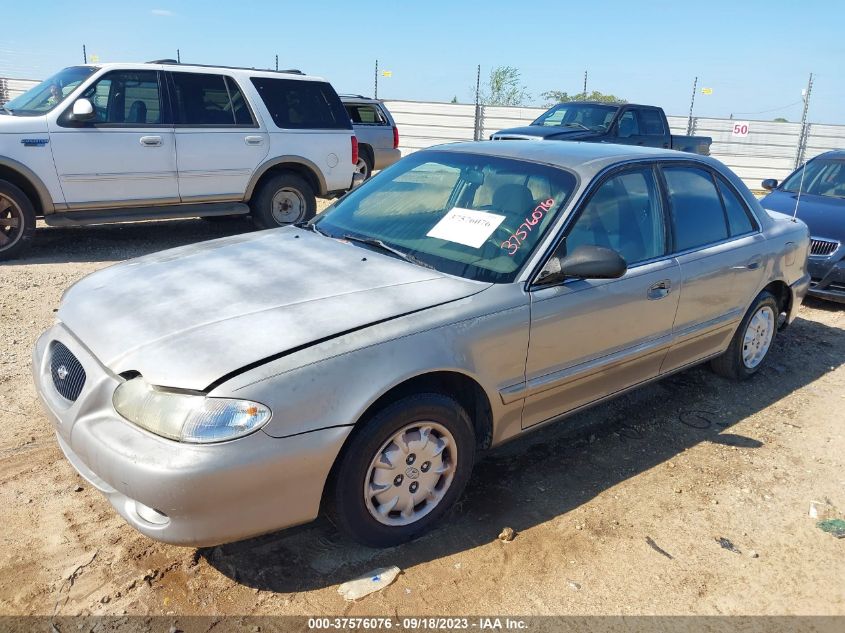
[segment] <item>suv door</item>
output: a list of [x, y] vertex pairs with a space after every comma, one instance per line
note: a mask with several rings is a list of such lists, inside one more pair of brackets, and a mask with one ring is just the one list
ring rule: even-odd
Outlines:
[[611, 280], [569, 279], [552, 287], [535, 286], [530, 290], [531, 312], [530, 340], [526, 366], [526, 398], [523, 417], [523, 428], [542, 422], [630, 386], [656, 377], [671, 342], [680, 278], [680, 266], [669, 254], [668, 230], [656, 170], [650, 165], [640, 165], [612, 173], [596, 188], [568, 226], [555, 254], [560, 257], [584, 244], [609, 247], [620, 253], [628, 263], [628, 270], [622, 278]]
[[754, 219], [731, 186], [721, 177], [703, 165], [677, 163], [662, 166], [662, 172], [666, 183], [676, 256], [681, 268], [680, 298], [675, 325], [675, 342], [664, 363], [664, 372], [697, 362], [722, 351], [728, 344], [737, 325], [762, 284], [764, 263], [759, 255], [759, 242], [764, 239]]
[[175, 134], [180, 197], [183, 202], [242, 200], [251, 177], [269, 152], [269, 136], [260, 126], [237, 82], [231, 77], [219, 74], [172, 71], [167, 73], [173, 97], [175, 120]]
[[153, 70], [117, 70], [104, 74], [81, 94], [94, 105], [94, 118], [83, 123], [70, 120], [72, 101], [58, 118], [56, 127], [50, 130], [51, 145], [56, 168], [66, 201], [71, 208], [86, 208], [175, 203], [179, 202], [176, 169], [176, 157], [172, 126], [166, 102], [162, 97], [161, 74]]

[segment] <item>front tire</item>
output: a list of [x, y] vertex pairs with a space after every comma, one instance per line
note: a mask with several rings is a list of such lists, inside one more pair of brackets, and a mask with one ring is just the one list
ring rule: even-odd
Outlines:
[[766, 359], [776, 336], [779, 311], [778, 303], [772, 294], [764, 290], [755, 299], [739, 326], [727, 350], [720, 356], [711, 361], [711, 366], [715, 373], [734, 380], [745, 380], [759, 371]]
[[12, 259], [20, 255], [28, 246], [34, 234], [36, 223], [35, 211], [31, 201], [21, 189], [8, 181], [0, 180], [0, 261]]
[[282, 172], [265, 181], [251, 202], [251, 215], [255, 223], [261, 228], [268, 229], [308, 221], [316, 215], [316, 197], [312, 186], [302, 177], [292, 172]]
[[336, 470], [334, 494], [334, 511], [339, 528], [355, 540], [370, 547], [389, 547], [411, 540], [427, 530], [443, 516], [464, 490], [473, 466], [475, 451], [475, 439], [471, 422], [466, 412], [460, 404], [448, 396], [432, 393], [424, 393], [405, 397], [389, 405], [370, 418], [345, 449]]

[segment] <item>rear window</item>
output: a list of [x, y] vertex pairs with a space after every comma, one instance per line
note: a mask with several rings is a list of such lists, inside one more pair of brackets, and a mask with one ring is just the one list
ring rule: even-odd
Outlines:
[[325, 82], [255, 77], [251, 80], [268, 110], [276, 126], [280, 128], [291, 129], [352, 129], [350, 118], [332, 86]]
[[372, 125], [386, 125], [387, 123], [379, 110], [374, 105], [354, 104], [345, 104], [345, 107], [353, 123], [353, 124]]

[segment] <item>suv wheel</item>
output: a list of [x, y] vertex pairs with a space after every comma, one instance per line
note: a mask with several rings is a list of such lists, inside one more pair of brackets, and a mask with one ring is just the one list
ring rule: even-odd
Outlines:
[[10, 182], [0, 180], [0, 260], [12, 259], [20, 254], [28, 245], [34, 233], [36, 223], [33, 205], [24, 192]]
[[472, 425], [466, 412], [454, 399], [441, 394], [427, 393], [405, 397], [376, 413], [353, 438], [344, 451], [336, 471], [334, 495], [334, 509], [339, 527], [358, 542], [373, 547], [389, 547], [415, 538], [439, 520], [461, 494], [469, 478], [474, 459], [475, 441]]
[[251, 215], [256, 224], [262, 228], [273, 228], [310, 220], [316, 213], [316, 199], [314, 191], [310, 184], [303, 178], [296, 174], [289, 172], [283, 172], [272, 177], [264, 183], [251, 202]]
[[750, 377], [760, 369], [767, 357], [777, 332], [779, 308], [774, 296], [766, 290], [758, 295], [743, 319], [725, 353], [711, 361], [711, 367], [718, 374], [731, 379], [742, 380]]
[[372, 174], [374, 162], [367, 147], [362, 145], [359, 150], [359, 155], [358, 160], [355, 166], [355, 172], [362, 174], [365, 180], [369, 178]]

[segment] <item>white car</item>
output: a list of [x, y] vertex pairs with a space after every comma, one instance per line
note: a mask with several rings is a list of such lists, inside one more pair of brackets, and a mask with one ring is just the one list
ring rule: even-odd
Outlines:
[[316, 213], [316, 198], [346, 191], [356, 183], [357, 143], [348, 114], [329, 82], [291, 70], [278, 72], [226, 67], [178, 64], [166, 59], [158, 62], [85, 65], [66, 68], [0, 108], [0, 261], [19, 254], [34, 233], [36, 217], [51, 225], [78, 225], [137, 220], [250, 214], [258, 225], [265, 228], [306, 221]]

